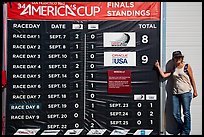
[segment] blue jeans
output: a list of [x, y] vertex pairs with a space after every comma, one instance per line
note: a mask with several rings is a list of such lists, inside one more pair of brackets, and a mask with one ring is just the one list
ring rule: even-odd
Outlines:
[[[179, 131], [181, 135], [188, 135], [190, 134], [191, 126], [191, 121], [190, 106], [192, 98], [192, 94], [191, 92], [187, 92], [187, 93], [175, 95], [172, 96], [173, 102], [173, 115], [178, 125]], [[183, 112], [184, 118], [183, 120], [185, 121], [182, 121], [181, 116], [181, 105], [183, 109]]]

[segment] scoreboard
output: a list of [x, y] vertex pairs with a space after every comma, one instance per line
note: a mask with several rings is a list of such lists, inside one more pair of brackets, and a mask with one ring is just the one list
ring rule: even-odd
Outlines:
[[154, 67], [155, 60], [160, 59], [161, 45], [160, 47], [161, 6], [161, 2], [56, 2], [12, 2], [8, 4], [7, 33], [7, 69], [6, 108], [6, 135], [30, 134], [35, 135], [124, 135], [128, 134], [139, 135], [159, 134], [160, 130], [160, 90], [159, 77]]

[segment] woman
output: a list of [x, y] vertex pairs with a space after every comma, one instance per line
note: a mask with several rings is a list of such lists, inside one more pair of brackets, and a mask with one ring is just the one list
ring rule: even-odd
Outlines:
[[[187, 73], [186, 73], [184, 68], [186, 65], [183, 60], [185, 58], [184, 57], [181, 52], [182, 51], [174, 51], [172, 55], [173, 56], [172, 58], [175, 64], [175, 66], [173, 70], [170, 71], [172, 72], [163, 72], [159, 64], [158, 59], [155, 63], [155, 67], [157, 67], [161, 76], [164, 78], [166, 78], [172, 75], [173, 77], [174, 82], [173, 87], [173, 94], [172, 98], [173, 106], [173, 115], [178, 125], [179, 131], [181, 135], [188, 135], [190, 134], [191, 126], [191, 122], [190, 105], [192, 98], [192, 87], [193, 89], [193, 97], [197, 97], [198, 96], [192, 70], [191, 66], [188, 63], [187, 68]], [[181, 105], [183, 108], [184, 121], [182, 121], [181, 116]]]

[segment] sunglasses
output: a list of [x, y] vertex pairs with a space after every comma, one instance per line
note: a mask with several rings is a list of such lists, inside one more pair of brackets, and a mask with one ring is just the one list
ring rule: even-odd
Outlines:
[[182, 58], [183, 57], [174, 57], [173, 60], [178, 60]]

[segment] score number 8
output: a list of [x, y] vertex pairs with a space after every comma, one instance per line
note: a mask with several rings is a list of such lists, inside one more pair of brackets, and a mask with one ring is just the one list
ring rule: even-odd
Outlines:
[[150, 42], [148, 40], [148, 35], [142, 35], [142, 43], [146, 44], [146, 43]]

